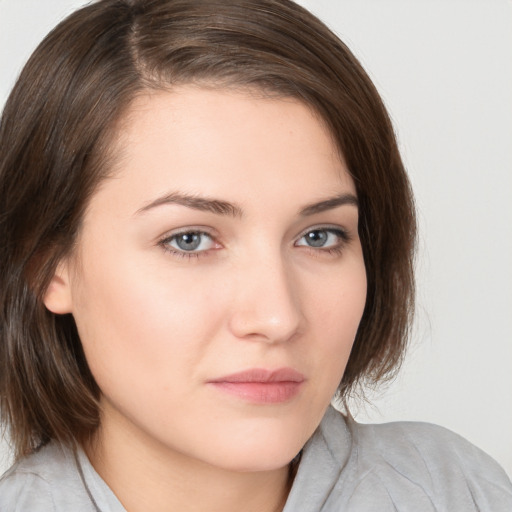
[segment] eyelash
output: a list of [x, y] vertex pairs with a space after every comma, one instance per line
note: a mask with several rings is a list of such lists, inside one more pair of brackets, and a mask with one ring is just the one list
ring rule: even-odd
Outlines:
[[[300, 235], [297, 240], [300, 240], [310, 233], [317, 231], [321, 231], [338, 236], [339, 242], [335, 246], [326, 248], [319, 247], [317, 248], [307, 245], [299, 245], [317, 256], [320, 253], [331, 255], [340, 255], [343, 251], [345, 247], [352, 239], [351, 235], [345, 230], [339, 227], [320, 226], [318, 227], [309, 228]], [[215, 240], [210, 233], [200, 230], [189, 229], [173, 234], [162, 239], [157, 244], [162, 247], [165, 252], [179, 258], [185, 258], [189, 259], [209, 256], [211, 249], [196, 251], [189, 251], [174, 249], [169, 244], [180, 236], [190, 234], [209, 237], [215, 244]]]

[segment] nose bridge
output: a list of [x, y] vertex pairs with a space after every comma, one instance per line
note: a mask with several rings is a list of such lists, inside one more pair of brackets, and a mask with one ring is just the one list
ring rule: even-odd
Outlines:
[[281, 249], [266, 244], [263, 248], [249, 255], [240, 262], [237, 270], [236, 289], [231, 319], [231, 327], [236, 336], [258, 338], [271, 342], [279, 342], [288, 340], [296, 333], [300, 325], [302, 317], [300, 303], [299, 284], [295, 278], [294, 270]]

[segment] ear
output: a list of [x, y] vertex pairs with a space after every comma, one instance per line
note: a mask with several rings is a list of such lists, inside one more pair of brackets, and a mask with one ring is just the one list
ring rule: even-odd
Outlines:
[[48, 310], [56, 314], [64, 314], [72, 312], [72, 296], [69, 275], [70, 275], [68, 262], [60, 262], [45, 293], [43, 301]]

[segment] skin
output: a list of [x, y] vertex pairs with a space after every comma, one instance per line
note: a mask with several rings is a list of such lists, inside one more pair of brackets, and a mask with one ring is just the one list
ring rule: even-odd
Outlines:
[[[344, 195], [356, 196], [354, 184], [325, 126], [305, 105], [293, 99], [272, 99], [253, 93], [184, 86], [169, 92], [149, 93], [136, 99], [120, 128], [115, 176], [103, 182], [90, 200], [75, 253], [61, 263], [45, 297], [46, 307], [56, 313], [73, 313], [89, 365], [101, 391], [101, 426], [91, 446], [85, 447], [91, 462], [128, 511], [263, 511], [282, 510], [290, 486], [289, 465], [317, 427], [341, 379], [363, 311], [366, 297], [366, 275], [358, 231], [358, 208], [353, 202], [328, 206], [322, 211], [300, 213], [306, 206]], [[251, 368], [277, 369], [291, 367], [305, 376], [297, 395], [278, 403], [255, 403], [212, 386], [210, 380]], [[230, 202], [231, 211], [220, 213], [160, 199], [178, 194]], [[187, 253], [177, 245], [176, 232], [202, 232], [199, 248]], [[323, 246], [311, 247], [306, 232], [326, 240]]]

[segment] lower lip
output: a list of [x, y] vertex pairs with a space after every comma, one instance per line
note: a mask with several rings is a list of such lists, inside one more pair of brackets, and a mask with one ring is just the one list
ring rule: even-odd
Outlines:
[[242, 399], [253, 403], [272, 404], [283, 403], [289, 401], [298, 394], [303, 382], [285, 381], [280, 382], [215, 382], [209, 383], [216, 388], [224, 392], [238, 397]]

